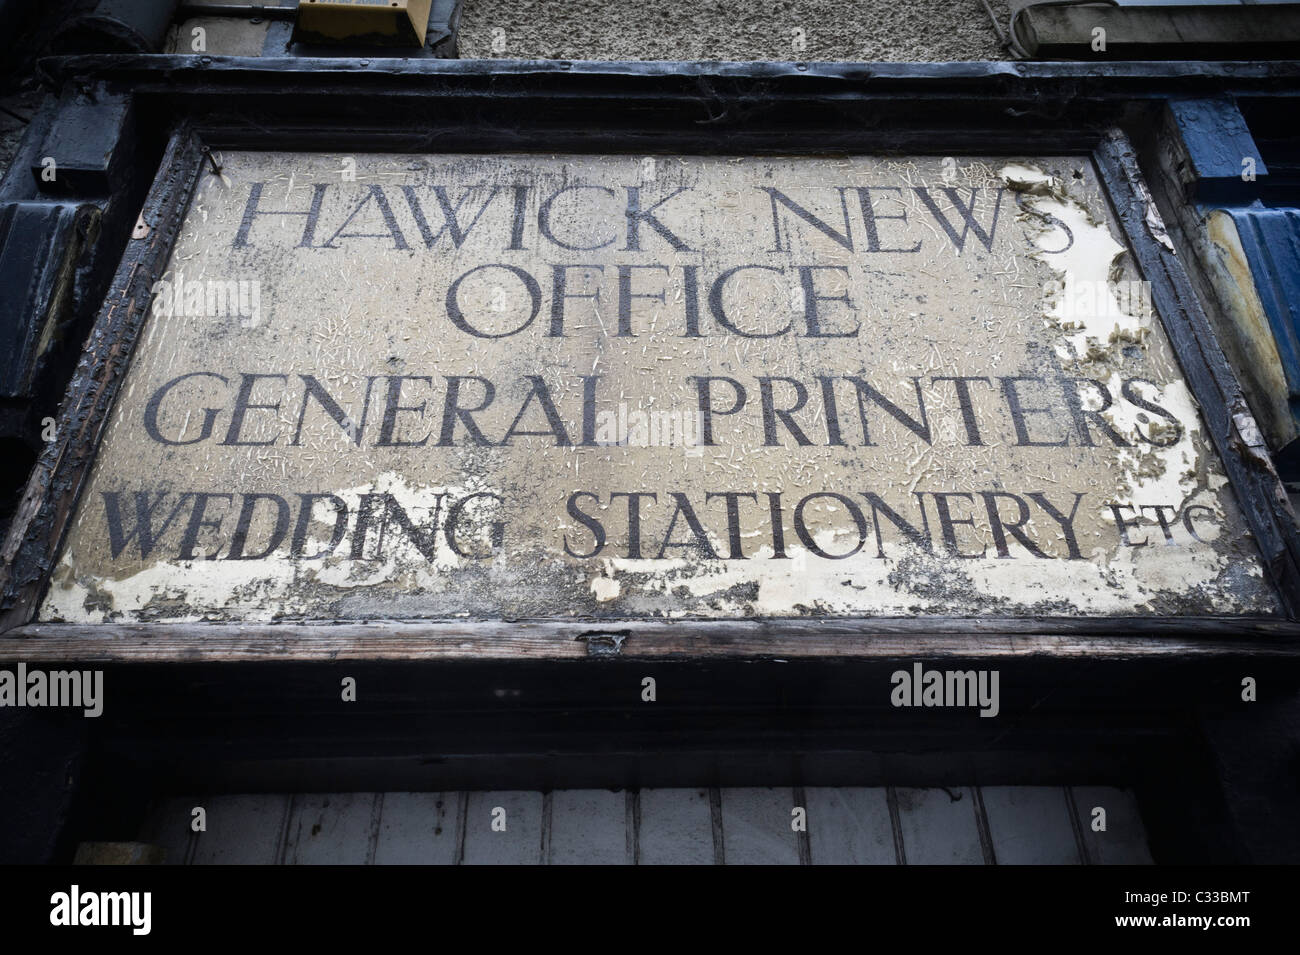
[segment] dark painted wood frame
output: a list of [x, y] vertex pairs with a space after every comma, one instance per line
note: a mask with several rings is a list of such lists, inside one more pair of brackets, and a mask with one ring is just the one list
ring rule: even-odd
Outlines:
[[[781, 618], [747, 620], [401, 621], [244, 624], [110, 624], [87, 626], [33, 622], [149, 307], [152, 284], [163, 271], [198, 178], [216, 161], [208, 147], [293, 148], [295, 139], [254, 123], [201, 126], [182, 118], [173, 133], [142, 215], [147, 232], [130, 242], [59, 414], [58, 437], [41, 455], [1, 553], [0, 661], [182, 662], [347, 660], [362, 661], [644, 659], [893, 659], [902, 657], [1104, 659], [1239, 656], [1300, 659], [1300, 543], [1284, 492], [1266, 457], [1253, 453], [1244, 402], [1180, 262], [1158, 239], [1159, 218], [1126, 136], [1116, 128], [1034, 136], [962, 130], [963, 151], [985, 142], [994, 153], [1091, 145], [1093, 161], [1138, 267], [1151, 285], [1156, 306], [1286, 613], [1283, 617]], [[748, 141], [765, 152], [784, 151], [780, 132]], [[683, 127], [680, 146], [700, 146], [700, 131]], [[528, 149], [528, 133], [506, 145], [493, 139], [489, 148]], [[942, 130], [912, 142], [945, 143]], [[659, 151], [678, 146], [671, 135], [656, 140]], [[462, 130], [451, 138], [459, 149], [474, 132]], [[323, 145], [319, 131], [301, 138], [318, 149]], [[840, 135], [834, 149], [853, 148]], [[791, 152], [814, 151], [807, 141]]]
[[[761, 154], [813, 152], [1092, 153], [1143, 274], [1151, 281], [1186, 374], [1204, 408], [1216, 449], [1246, 488], [1272, 572], [1291, 593], [1296, 547], [1289, 515], [1268, 470], [1253, 474], [1232, 449], [1237, 390], [1179, 264], [1147, 232], [1145, 194], [1128, 144], [1102, 131], [1159, 109], [1168, 96], [1259, 95], [1285, 100], [1300, 96], [1300, 63], [559, 63], [108, 55], [42, 60], [51, 83], [131, 92], [147, 121], [175, 129], [143, 212], [149, 233], [130, 243], [60, 414], [59, 435], [34, 472], [16, 529], [0, 551], [0, 662], [94, 663], [106, 669], [114, 702], [103, 720], [62, 719], [84, 766], [65, 842], [135, 836], [131, 821], [160, 792], [742, 785], [1137, 784], [1156, 860], [1193, 862], [1299, 858], [1300, 845], [1264, 807], [1294, 804], [1274, 767], [1285, 765], [1291, 743], [1276, 734], [1277, 708], [1241, 704], [1241, 675], [1263, 678], [1261, 700], [1281, 701], [1300, 679], [1296, 613], [1271, 618], [899, 619], [862, 620], [375, 622], [73, 626], [30, 623], [142, 324], [153, 277], [161, 273], [205, 161], [203, 147], [413, 152], [518, 150]], [[1000, 669], [1005, 689], [1001, 719], [984, 721], [970, 711], [894, 709], [887, 704], [890, 670], [919, 658]], [[19, 785], [4, 806], [49, 805], [49, 792]], [[358, 678], [362, 702], [339, 707], [339, 676]], [[648, 671], [660, 678], [659, 705], [640, 702], [640, 679]], [[1244, 781], [1249, 788], [1236, 816], [1223, 800]], [[42, 727], [51, 711], [27, 711]]]

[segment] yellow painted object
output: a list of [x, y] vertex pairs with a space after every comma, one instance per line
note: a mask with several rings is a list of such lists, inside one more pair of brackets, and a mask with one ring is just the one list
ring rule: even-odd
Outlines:
[[424, 44], [432, 0], [300, 0], [292, 41], [310, 44], [343, 44], [420, 47]]
[[1265, 436], [1274, 449], [1282, 448], [1300, 436], [1287, 398], [1290, 391], [1268, 317], [1260, 298], [1236, 224], [1229, 212], [1214, 210], [1207, 215], [1205, 226], [1209, 243], [1208, 270], [1218, 292], [1227, 327], [1218, 327], [1220, 341], [1238, 369], [1247, 398]]

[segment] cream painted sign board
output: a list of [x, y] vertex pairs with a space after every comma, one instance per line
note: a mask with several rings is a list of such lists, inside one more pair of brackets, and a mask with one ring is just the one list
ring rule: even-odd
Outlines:
[[1076, 157], [761, 158], [510, 155], [340, 155], [232, 152], [198, 185], [38, 618], [74, 622], [316, 619], [1240, 614], [1278, 612], [1233, 495], [1089, 160]]

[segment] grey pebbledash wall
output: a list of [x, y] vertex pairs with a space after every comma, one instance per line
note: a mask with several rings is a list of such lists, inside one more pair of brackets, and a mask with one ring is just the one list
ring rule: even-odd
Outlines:
[[[458, 43], [461, 58], [637, 60], [933, 61], [1010, 60], [980, 0], [785, 0], [741, 4], [731, 0], [465, 0]], [[1004, 27], [1008, 17], [1004, 0], [991, 0], [991, 7]]]

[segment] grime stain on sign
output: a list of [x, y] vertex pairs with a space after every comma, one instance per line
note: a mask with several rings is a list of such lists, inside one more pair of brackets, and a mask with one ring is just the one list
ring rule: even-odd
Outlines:
[[1134, 269], [1089, 160], [1077, 158], [750, 158], [509, 155], [347, 156], [233, 152], [195, 194], [39, 616], [73, 622], [322, 619], [1278, 613], [1276, 601], [1141, 277]]

